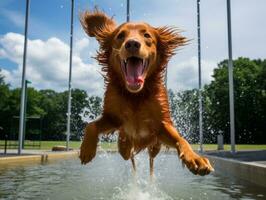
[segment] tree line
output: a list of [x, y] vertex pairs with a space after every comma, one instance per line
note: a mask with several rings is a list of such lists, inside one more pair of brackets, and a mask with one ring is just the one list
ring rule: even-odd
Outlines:
[[[50, 89], [46, 90], [36, 90], [35, 88], [29, 87], [27, 90], [27, 114], [26, 133], [27, 135], [33, 131], [31, 128], [34, 123], [34, 131], [41, 129], [42, 134], [41, 135], [42, 140], [64, 140], [66, 136], [67, 109], [68, 95], [68, 91], [58, 92]], [[101, 106], [102, 98], [95, 96], [88, 96], [85, 90], [73, 89], [72, 92], [71, 125], [71, 140], [80, 140], [82, 133], [87, 121], [94, 119], [101, 114]], [[0, 74], [0, 125], [9, 136], [10, 140], [16, 138], [18, 134], [18, 128], [19, 122], [18, 118], [20, 113], [20, 88], [12, 89], [4, 80], [4, 76]], [[3, 140], [3, 133], [0, 137]], [[41, 118], [36, 120], [36, 117]]]
[[[254, 143], [259, 144], [266, 143], [266, 138], [265, 134], [266, 126], [266, 60], [251, 60], [247, 58], [239, 58], [233, 61], [234, 67], [234, 85], [236, 140], [237, 143], [253, 144]], [[217, 134], [223, 134], [226, 143], [230, 142], [229, 98], [228, 85], [228, 72], [227, 59], [218, 64], [218, 67], [214, 69], [212, 82], [205, 85], [202, 92], [203, 98], [203, 130], [205, 143], [212, 143], [216, 142]], [[67, 110], [67, 103], [68, 91], [58, 92], [51, 90], [40, 90], [30, 87], [27, 93], [28, 98], [27, 109], [27, 116], [39, 116], [42, 120], [42, 140], [61, 140], [65, 139]], [[178, 92], [170, 90], [168, 94], [172, 118], [176, 126], [180, 131], [183, 136], [187, 138], [190, 142], [195, 143], [199, 142], [199, 133], [198, 118], [199, 114], [198, 107], [198, 91], [194, 89]], [[94, 119], [101, 114], [102, 106], [102, 98], [95, 96], [88, 96], [85, 90], [76, 89], [72, 89], [71, 135], [71, 140], [80, 140], [83, 134], [83, 130], [87, 122]], [[5, 132], [11, 133], [14, 126], [18, 127], [18, 119], [14, 125], [14, 117], [19, 116], [20, 100], [20, 88], [11, 88], [10, 84], [5, 83], [4, 77], [0, 72], [0, 126], [4, 128]], [[31, 131], [28, 125], [27, 134]], [[30, 118], [27, 123], [31, 123]], [[4, 136], [0, 135], [1, 139]]]
[[[235, 116], [235, 127], [236, 143], [241, 144], [266, 144], [266, 79], [266, 60], [252, 60], [241, 57], [233, 61], [234, 69], [234, 94]], [[210, 84], [205, 85], [202, 93], [203, 97], [203, 125], [204, 143], [212, 143], [216, 142], [218, 134], [223, 134], [225, 143], [230, 143], [230, 126], [228, 76], [228, 61], [224, 60], [218, 64], [218, 67], [214, 69], [213, 75], [213, 79]], [[198, 105], [198, 91], [195, 89], [178, 92], [169, 91], [170, 106], [172, 113], [172, 117], [175, 124], [184, 136], [191, 142], [199, 142], [199, 127], [198, 120], [199, 116]]]

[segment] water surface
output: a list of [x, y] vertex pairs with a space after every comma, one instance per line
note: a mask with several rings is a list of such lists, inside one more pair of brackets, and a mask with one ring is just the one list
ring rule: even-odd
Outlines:
[[0, 199], [14, 199], [75, 200], [83, 199], [90, 200], [108, 199], [119, 200], [156, 200], [189, 199], [208, 199], [212, 200], [239, 199], [266, 199], [266, 188], [261, 187], [219, 172], [204, 177], [192, 175], [187, 169], [183, 169], [175, 154], [161, 154], [156, 158], [155, 165], [155, 180], [152, 184], [149, 179], [149, 166], [147, 154], [143, 153], [137, 156], [137, 174], [135, 178], [132, 174], [130, 161], [125, 161], [116, 153], [102, 153], [97, 155], [93, 162], [85, 166], [80, 165], [79, 159], [63, 160], [59, 160], [55, 162], [38, 165], [37, 164], [29, 165], [14, 166], [7, 168], [0, 168]]

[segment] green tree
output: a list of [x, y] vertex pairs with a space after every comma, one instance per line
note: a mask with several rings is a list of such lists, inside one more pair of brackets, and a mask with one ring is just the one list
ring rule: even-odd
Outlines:
[[5, 78], [3, 74], [1, 74], [1, 70], [2, 71], [0, 68], [0, 98], [1, 96], [0, 101], [0, 110], [3, 111], [6, 109], [7, 103], [8, 98], [10, 94], [9, 91], [9, 84], [6, 84], [4, 78]]
[[[43, 119], [43, 133], [45, 139], [58, 140], [64, 140], [66, 137], [67, 108], [68, 96], [68, 91], [58, 93], [52, 90], [41, 90], [40, 92], [42, 95], [41, 106], [46, 113]], [[88, 106], [89, 105], [88, 98], [86, 91], [78, 89], [73, 89], [72, 92], [71, 118], [71, 140], [79, 140], [82, 134], [85, 124], [83, 114]]]
[[[7, 118], [8, 119], [10, 107], [9, 106], [9, 102], [10, 91], [9, 84], [6, 84], [4, 78], [5, 78], [0, 69], [0, 125], [4, 130], [7, 134], [9, 130], [9, 126]], [[0, 138], [3, 138], [4, 136], [5, 135], [0, 135]]]
[[88, 103], [86, 109], [84, 110], [83, 117], [88, 121], [90, 121], [96, 119], [102, 112], [102, 98], [101, 98], [97, 96], [91, 96], [89, 97], [88, 98]]
[[43, 117], [43, 134], [42, 138], [46, 140], [61, 140], [65, 139], [66, 123], [66, 114], [65, 105], [66, 103], [64, 102], [65, 98], [63, 98], [62, 94], [56, 92], [52, 90], [41, 90], [40, 93], [41, 94], [40, 105], [44, 111], [45, 113]]
[[[265, 90], [265, 87], [263, 88], [265, 81], [263, 73], [265, 70], [265, 61], [261, 61], [251, 60], [247, 58], [239, 58], [233, 62], [234, 66], [234, 87], [235, 91], [234, 95], [235, 103], [235, 114], [236, 136], [236, 143], [265, 143], [265, 137], [262, 136], [265, 129], [265, 103], [266, 99], [264, 94]], [[205, 107], [207, 107], [207, 116], [206, 123], [215, 134], [221, 133], [224, 135], [226, 143], [230, 141], [229, 106], [228, 81], [228, 72], [227, 59], [218, 64], [218, 68], [214, 69], [213, 80], [210, 84], [205, 87]]]
[[86, 91], [78, 89], [74, 89], [72, 92], [72, 100], [71, 119], [71, 123], [72, 139], [79, 140], [83, 134], [83, 131], [85, 127], [86, 123], [83, 118], [83, 114], [85, 111], [85, 110], [89, 105], [88, 95], [87, 95]]

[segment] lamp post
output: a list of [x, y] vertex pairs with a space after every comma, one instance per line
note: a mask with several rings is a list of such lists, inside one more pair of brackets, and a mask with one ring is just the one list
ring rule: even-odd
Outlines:
[[30, 0], [26, 0], [26, 10], [25, 21], [24, 40], [24, 47], [23, 60], [22, 73], [21, 92], [20, 105], [20, 109], [19, 128], [19, 135], [18, 139], [19, 141], [18, 150], [18, 154], [21, 154], [22, 148], [23, 134], [25, 122], [25, 103], [26, 83], [25, 79], [26, 73], [26, 67], [27, 49], [27, 45], [28, 27], [28, 20], [29, 12]]
[[22, 148], [23, 149], [24, 149], [25, 139], [26, 133], [26, 129], [27, 113], [27, 107], [28, 91], [28, 84], [31, 84], [32, 82], [28, 80], [25, 80], [25, 93], [24, 108], [25, 108], [24, 115], [24, 122], [23, 133]]
[[68, 152], [69, 148], [70, 130], [70, 126], [71, 112], [71, 103], [72, 95], [71, 97], [72, 83], [72, 55], [73, 37], [73, 22], [74, 4], [74, 0], [71, 0], [71, 17], [70, 34], [70, 49], [69, 66], [69, 73], [68, 90], [68, 102], [67, 119], [67, 131], [66, 136], [67, 134], [66, 141], [66, 149]]
[[228, 64], [229, 90], [229, 96], [230, 114], [230, 132], [231, 148], [231, 152], [234, 153], [235, 153], [235, 122], [234, 103], [234, 91], [233, 74], [233, 70], [232, 51], [232, 42], [231, 23], [231, 9], [230, 0], [227, 0], [227, 17], [228, 35], [228, 57], [229, 55]]
[[203, 152], [203, 128], [202, 111], [202, 88], [201, 71], [201, 42], [200, 25], [200, 0], [197, 0], [197, 26], [198, 44], [198, 90], [199, 112], [199, 130], [200, 148], [200, 152]]
[[130, 20], [130, 0], [127, 0], [127, 19], [126, 17], [127, 20], [125, 21], [129, 22]]

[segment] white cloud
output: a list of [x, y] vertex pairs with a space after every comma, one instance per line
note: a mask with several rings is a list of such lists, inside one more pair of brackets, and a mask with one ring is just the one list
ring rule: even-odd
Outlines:
[[[198, 87], [198, 61], [197, 57], [191, 57], [190, 59], [179, 63], [175, 65], [174, 65], [172, 61], [169, 65], [168, 70], [168, 87], [175, 90], [183, 90]], [[216, 62], [207, 60], [203, 60], [201, 61], [202, 69], [202, 84], [206, 84], [211, 82], [212, 78], [213, 69], [217, 66]]]
[[3, 69], [0, 65], [1, 73], [4, 77], [5, 79], [6, 80], [10, 80], [11, 78], [11, 73], [7, 70]]
[[[53, 37], [45, 41], [41, 40], [28, 40], [27, 79], [31, 80], [34, 87], [41, 89], [50, 88], [61, 91], [67, 89], [69, 68], [69, 46], [57, 38]], [[88, 55], [90, 51], [89, 40], [85, 38], [76, 41], [74, 48], [73, 61], [72, 81], [73, 87], [84, 89], [91, 94], [102, 94], [104, 90], [102, 77], [99, 72], [101, 68], [96, 63], [90, 64], [84, 62], [82, 53]], [[170, 61], [168, 69], [168, 87], [177, 90], [191, 89], [198, 86], [198, 66], [197, 57], [193, 56], [186, 60], [178, 61], [179, 56], [177, 55]], [[10, 70], [5, 69], [3, 72], [8, 82], [10, 82], [13, 87], [19, 87], [21, 83], [23, 49], [23, 35], [15, 33], [8, 33], [0, 38], [0, 58], [6, 58], [17, 64], [17, 68]], [[209, 60], [202, 60], [202, 80], [203, 84], [209, 83], [211, 81], [211, 77], [213, 70], [216, 66], [216, 62]]]
[[83, 56], [81, 55], [85, 52], [88, 53], [89, 47], [90, 42], [88, 38], [83, 37], [83, 38], [76, 40], [74, 44], [75, 44], [74, 49], [75, 54], [79, 55], [77, 56]]
[[[197, 87], [198, 83], [197, 58], [197, 27], [196, 2], [192, 1], [170, 0], [165, 3], [159, 0], [154, 0], [152, 4], [144, 0], [136, 0], [131, 2], [131, 20], [136, 21], [145, 21], [156, 26], [171, 25], [179, 27], [185, 31], [183, 34], [190, 39], [193, 39], [188, 46], [184, 47], [170, 62], [169, 66], [168, 87], [175, 89], [187, 89]], [[69, 48], [67, 44], [62, 42], [62, 38], [68, 42], [69, 36], [69, 25], [64, 28], [56, 29], [55, 25], [50, 19], [44, 20], [38, 14], [31, 13], [29, 28], [31, 36], [35, 38], [50, 38], [47, 40], [31, 40], [32, 45], [36, 47], [29, 48], [28, 59], [28, 75], [38, 80], [38, 88], [45, 88], [49, 87], [62, 90], [67, 88], [68, 70], [68, 60]], [[252, 0], [236, 0], [231, 2], [232, 6], [232, 19], [233, 53], [234, 58], [241, 56], [253, 58], [265, 58], [265, 44], [266, 26], [264, 26], [266, 13], [265, 11], [266, 0], [257, 0], [255, 4]], [[203, 83], [207, 83], [211, 78], [211, 74], [214, 67], [222, 60], [228, 58], [227, 46], [226, 1], [222, 0], [206, 0], [201, 2], [201, 25], [202, 57], [203, 61], [202, 68]], [[88, 38], [85, 34], [80, 25], [74, 27], [74, 37], [79, 39], [74, 41], [74, 55], [73, 62], [77, 63], [73, 67], [73, 85], [94, 92], [98, 86], [103, 90], [103, 82], [100, 75], [95, 71], [100, 69], [90, 57], [94, 56], [98, 46], [97, 41], [93, 38]], [[23, 38], [23, 36], [18, 34], [1, 41], [2, 49], [0, 46], [0, 56], [8, 59], [18, 64], [18, 69], [7, 71], [9, 79], [18, 86], [20, 85]], [[106, 11], [111, 17], [113, 14], [118, 23], [125, 21], [125, 7], [119, 4], [123, 2], [112, 3], [107, 0], [96, 1], [100, 8]], [[3, 5], [0, 11], [0, 15], [14, 26], [24, 27], [24, 11], [18, 12], [6, 10]], [[92, 9], [94, 5], [81, 2], [76, 5], [77, 11], [82, 11], [88, 8]], [[61, 38], [61, 40], [51, 37], [55, 35]], [[78, 20], [78, 15], [75, 15], [75, 20]], [[8, 33], [1, 38], [7, 37]]]
[[[53, 37], [45, 41], [41, 40], [28, 40], [27, 70], [27, 79], [31, 80], [34, 87], [41, 89], [50, 88], [61, 91], [67, 89], [69, 69], [69, 46], [57, 38]], [[89, 64], [84, 62], [80, 56], [82, 50], [86, 49], [89, 43], [85, 38], [76, 43], [79, 45], [74, 49], [81, 49], [73, 54], [73, 76], [72, 83], [73, 87], [86, 90], [92, 94], [101, 94], [103, 91], [103, 81], [99, 71], [101, 67], [96, 64]], [[17, 64], [17, 68], [10, 70], [3, 70], [7, 81], [10, 82], [13, 87], [20, 87], [22, 68], [23, 46], [24, 36], [16, 33], [8, 33], [1, 37], [0, 38], [0, 58], [5, 58]]]

